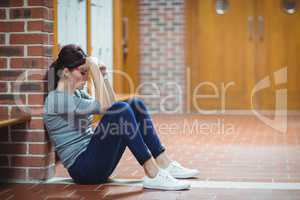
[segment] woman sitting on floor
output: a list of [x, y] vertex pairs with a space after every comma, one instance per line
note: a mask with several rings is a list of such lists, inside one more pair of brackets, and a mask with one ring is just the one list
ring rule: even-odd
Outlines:
[[[57, 59], [50, 67], [49, 73], [54, 72], [53, 80], [55, 89], [49, 92], [45, 102], [44, 111], [44, 121], [51, 141], [63, 165], [67, 168], [70, 175], [76, 183], [85, 184], [93, 184], [106, 182], [120, 160], [127, 146], [144, 170], [146, 175], [143, 180], [143, 184], [144, 188], [171, 190], [177, 190], [188, 189], [190, 185], [175, 178], [189, 178], [198, 175], [198, 170], [184, 168], [177, 162], [170, 159], [155, 130], [151, 118], [143, 101], [137, 98], [132, 98], [125, 102], [110, 102], [106, 105], [101, 105], [98, 99], [92, 98], [82, 90], [83, 86], [87, 80], [89, 70], [96, 70], [92, 67], [97, 65], [92, 58], [86, 56], [83, 50], [78, 46], [70, 44], [63, 47], [60, 52]], [[103, 114], [102, 119], [94, 130], [92, 126], [92, 114]], [[97, 78], [93, 77], [95, 85], [95, 96], [99, 97], [101, 91]], [[101, 65], [101, 72], [104, 78], [106, 78], [106, 71], [105, 66]]]

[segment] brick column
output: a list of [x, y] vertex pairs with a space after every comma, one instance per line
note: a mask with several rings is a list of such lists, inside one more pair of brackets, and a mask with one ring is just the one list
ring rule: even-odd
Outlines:
[[[3, 180], [35, 180], [46, 179], [54, 176], [55, 169], [53, 148], [52, 149], [43, 124], [42, 116], [44, 97], [47, 93], [47, 81], [43, 76], [52, 60], [53, 28], [53, 4], [51, 0], [0, 0], [0, 112], [7, 115], [8, 117], [25, 110], [31, 113], [32, 117], [31, 121], [25, 124], [0, 129], [0, 178]], [[16, 98], [21, 98], [20, 102], [15, 101]]]
[[[145, 101], [151, 111], [174, 113], [181, 113], [186, 111], [186, 89], [186, 70], [184, 54], [184, 34], [185, 36], [184, 0], [159, 0], [155, 1], [149, 0], [139, 0], [139, 15], [140, 21], [139, 25], [140, 29], [140, 81], [143, 86], [139, 92], [142, 94], [147, 95], [160, 94], [160, 98], [145, 98]], [[155, 87], [151, 84], [154, 84], [158, 87]]]

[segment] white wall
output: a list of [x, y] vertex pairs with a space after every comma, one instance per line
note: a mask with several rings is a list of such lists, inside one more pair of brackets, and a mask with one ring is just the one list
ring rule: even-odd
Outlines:
[[58, 44], [61, 46], [72, 43], [79, 45], [86, 53], [87, 47], [87, 42], [86, 19], [86, 0], [58, 0]]
[[[91, 21], [92, 39], [91, 37], [92, 43], [92, 55], [96, 57], [107, 65], [108, 71], [112, 71], [113, 67], [112, 65], [113, 63], [113, 4], [112, 6], [113, 1], [109, 0], [92, 0], [91, 3], [92, 8], [91, 9]], [[110, 81], [112, 81], [112, 75], [110, 72], [109, 77]]]

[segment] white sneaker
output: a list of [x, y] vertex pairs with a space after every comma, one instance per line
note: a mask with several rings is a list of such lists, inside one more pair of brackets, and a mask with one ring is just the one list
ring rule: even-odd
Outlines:
[[151, 178], [147, 176], [144, 177], [143, 186], [145, 188], [151, 189], [170, 190], [180, 190], [189, 189], [191, 184], [185, 183], [174, 178], [166, 171], [162, 169], [161, 168], [156, 176], [157, 177]]
[[199, 175], [199, 171], [195, 169], [189, 169], [182, 166], [177, 162], [176, 161], [172, 161], [166, 169], [163, 169], [167, 171], [168, 171], [170, 175], [171, 175], [175, 178], [190, 178], [195, 177]]

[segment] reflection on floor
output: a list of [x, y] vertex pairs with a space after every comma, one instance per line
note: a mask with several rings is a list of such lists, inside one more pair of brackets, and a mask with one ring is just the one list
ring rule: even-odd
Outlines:
[[[171, 158], [175, 159], [186, 166], [199, 169], [201, 173], [198, 179], [187, 180], [192, 182], [192, 189], [188, 191], [176, 192], [168, 192], [143, 190], [139, 181], [127, 184], [112, 183], [101, 185], [81, 185], [59, 182], [48, 184], [24, 184], [2, 185], [0, 191], [0, 199], [21, 199], [25, 195], [37, 199], [42, 198], [53, 199], [57, 198], [72, 199], [105, 199], [159, 199], [163, 198], [172, 199], [270, 199], [299, 199], [300, 193], [300, 116], [289, 116], [288, 121], [288, 129], [286, 133], [281, 133], [266, 125], [254, 116], [233, 115], [229, 116], [172, 115], [154, 115], [153, 117], [157, 131]], [[138, 179], [143, 178], [143, 171], [127, 149], [120, 163], [112, 176], [113, 180]], [[61, 164], [57, 164], [56, 176], [68, 178], [68, 174]]]

